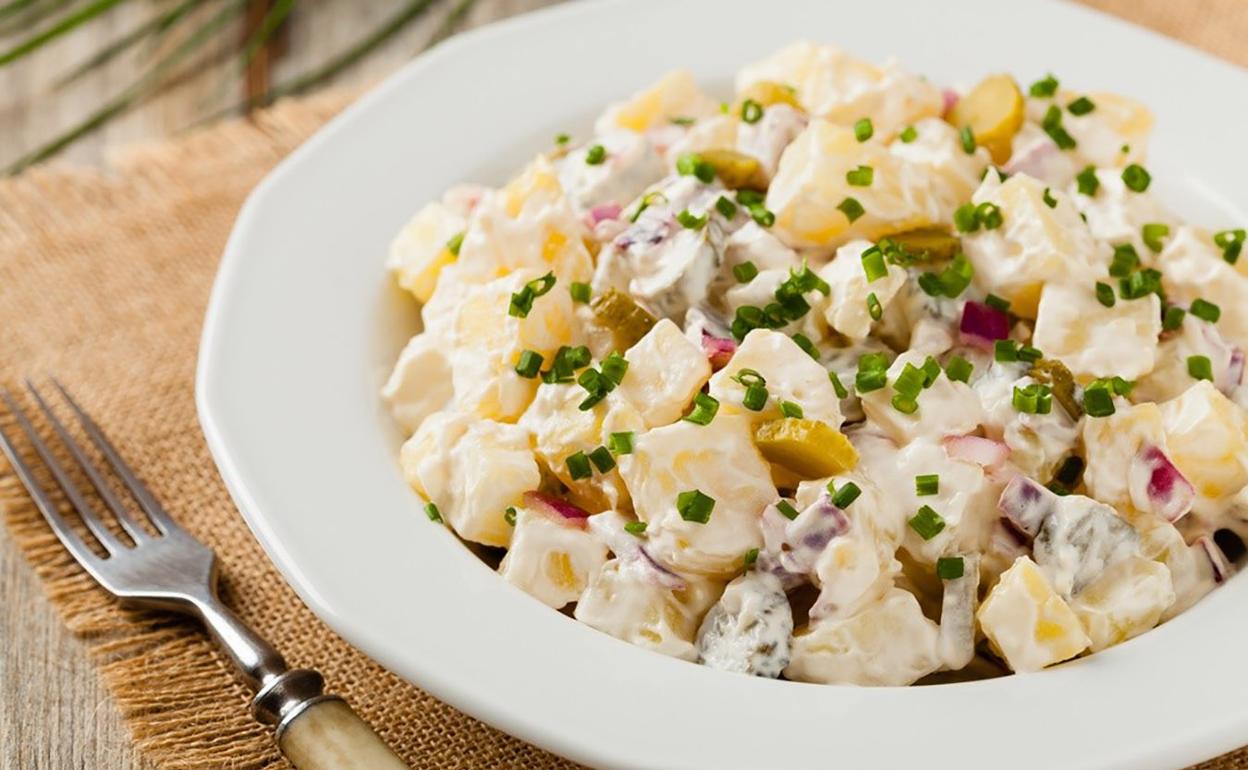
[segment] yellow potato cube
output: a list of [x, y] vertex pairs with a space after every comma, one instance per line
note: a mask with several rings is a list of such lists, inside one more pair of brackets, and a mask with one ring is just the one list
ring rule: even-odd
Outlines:
[[665, 125], [673, 118], [700, 117], [715, 115], [718, 111], [718, 102], [699, 89], [692, 74], [686, 70], [674, 70], [664, 75], [652, 86], [635, 94], [627, 101], [613, 105], [596, 122], [596, 133], [604, 133], [615, 128], [621, 128], [640, 133]]
[[1037, 311], [1033, 343], [1047, 356], [1062, 361], [1078, 381], [1085, 382], [1100, 377], [1120, 376], [1131, 380], [1151, 372], [1156, 362], [1158, 336], [1161, 331], [1161, 300], [1154, 294], [1131, 300], [1119, 298], [1112, 307], [1105, 307], [1097, 298], [1092, 283], [1079, 284], [1049, 283], [1043, 289]]
[[1194, 509], [1197, 513], [1212, 514], [1223, 499], [1236, 493], [1248, 483], [1248, 417], [1242, 409], [1215, 388], [1211, 382], [1201, 380], [1195, 383], [1180, 396], [1160, 405], [1160, 409], [1171, 460], [1196, 489], [1197, 499]]
[[1142, 449], [1148, 446], [1166, 447], [1166, 440], [1161, 411], [1155, 403], [1129, 404], [1119, 398], [1114, 415], [1083, 420], [1083, 440], [1087, 461], [1083, 479], [1089, 495], [1097, 500], [1113, 507], [1133, 522], [1140, 515], [1133, 503], [1129, 482], [1131, 466]]
[[1071, 605], [1089, 637], [1091, 651], [1096, 652], [1143, 633], [1156, 625], [1165, 611], [1176, 599], [1169, 571], [1163, 563], [1140, 557], [1131, 557], [1112, 566], [1074, 598]]
[[1239, 269], [1226, 262], [1209, 236], [1185, 225], [1173, 230], [1170, 239], [1157, 259], [1156, 267], [1163, 273], [1162, 283], [1170, 301], [1188, 304], [1198, 297], [1221, 306], [1221, 316], [1216, 326], [1225, 339], [1242, 348], [1248, 348], [1248, 302], [1243, 301], [1248, 294], [1248, 276], [1239, 270], [1248, 269], [1248, 259], [1239, 259]]
[[578, 599], [606, 562], [608, 555], [607, 547], [586, 527], [521, 507], [516, 509], [515, 526], [509, 549], [498, 570], [502, 578], [557, 610]]
[[427, 416], [445, 407], [452, 397], [453, 393], [449, 363], [446, 358], [443, 341], [432, 335], [422, 333], [413, 336], [401, 352], [393, 370], [382, 390], [382, 395], [388, 404], [396, 421], [410, 433], [414, 431]]
[[638, 342], [624, 354], [629, 366], [618, 391], [638, 409], [647, 427], [658, 427], [678, 420], [689, 403], [711, 375], [711, 367], [704, 352], [681, 332], [680, 328], [670, 320], [662, 319]]
[[874, 294], [883, 311], [907, 282], [906, 271], [898, 266], [886, 264], [887, 275], [869, 282], [862, 264], [862, 253], [873, 245], [868, 241], [854, 241], [838, 249], [835, 258], [818, 270], [819, 275], [829, 284], [830, 292], [824, 311], [824, 316], [830, 326], [853, 341], [862, 341], [868, 337], [874, 323], [868, 307], [868, 296]]
[[435, 288], [442, 269], [455, 261], [456, 257], [447, 246], [451, 239], [464, 232], [467, 224], [465, 218], [438, 202], [432, 202], [421, 209], [403, 228], [392, 243], [386, 265], [394, 274], [398, 284], [423, 303], [428, 301]]
[[[756, 329], [747, 335], [726, 366], [710, 378], [709, 393], [718, 400], [724, 413], [745, 415], [754, 426], [781, 417], [780, 402], [787, 401], [800, 405], [804, 417], [822, 422], [836, 429], [843, 421], [839, 399], [825, 369], [785, 334], [774, 330]], [[755, 370], [763, 379], [769, 396], [763, 410], [756, 411], [745, 408], [742, 403], [747, 387], [735, 379], [745, 369]]]
[[1011, 669], [1017, 672], [1031, 672], [1074, 657], [1092, 644], [1074, 611], [1053, 589], [1036, 564], [1028, 556], [1020, 556], [1000, 578], [978, 610], [977, 617], [982, 629], [992, 645], [1004, 658]]

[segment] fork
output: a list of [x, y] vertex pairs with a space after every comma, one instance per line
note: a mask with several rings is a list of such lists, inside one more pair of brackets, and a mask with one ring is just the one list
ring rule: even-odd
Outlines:
[[0, 427], [0, 447], [58, 539], [95, 581], [126, 605], [171, 611], [199, 618], [255, 693], [251, 708], [257, 720], [276, 727], [277, 746], [299, 770], [405, 770], [409, 769], [340, 697], [323, 693], [323, 677], [314, 670], [289, 668], [280, 654], [224, 604], [217, 594], [218, 572], [215, 553], [177, 525], [97, 425], [54, 377], [50, 379], [63, 401], [158, 534], [150, 533], [119, 497], [101, 469], [75, 439], [34, 384], [26, 379], [26, 388], [51, 427], [114, 516], [130, 542], [116, 535], [103, 521], [37, 430], [11, 390], [0, 387], [0, 397], [105, 556], [99, 555], [70, 525], [5, 430]]

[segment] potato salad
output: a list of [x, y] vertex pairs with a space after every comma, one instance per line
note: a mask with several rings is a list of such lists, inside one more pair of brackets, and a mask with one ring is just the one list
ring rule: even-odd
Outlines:
[[1248, 335], [1248, 268], [1241, 222], [1215, 232], [1186, 224], [1158, 202], [1147, 160], [1152, 114], [1138, 102], [1039, 73], [943, 87], [896, 64], [859, 61], [832, 47], [801, 42], [741, 69], [727, 102], [702, 90], [689, 72], [676, 71], [606, 110], [583, 135], [563, 134], [502, 187], [458, 185], [417, 212], [393, 242], [387, 264], [398, 284], [422, 304], [423, 328], [403, 350], [381, 393], [408, 437], [398, 458], [423, 514], [469, 543], [512, 585], [548, 606], [626, 642], [730, 672], [827, 684], [902, 685], [1031, 672], [1119, 644], [1177, 615], [1230, 576], [1248, 528], [1248, 391], [1242, 383]]

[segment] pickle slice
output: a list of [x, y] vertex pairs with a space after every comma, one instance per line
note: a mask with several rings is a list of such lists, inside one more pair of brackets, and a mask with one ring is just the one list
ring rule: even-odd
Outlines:
[[924, 262], [949, 260], [961, 251], [960, 239], [941, 227], [923, 227], [888, 235], [887, 239], [904, 248], [914, 262]]
[[999, 165], [1009, 161], [1012, 149], [1012, 139], [1022, 126], [1024, 115], [1024, 103], [1022, 94], [1012, 78], [1004, 74], [996, 74], [985, 78], [969, 93], [960, 99], [950, 112], [946, 120], [957, 128], [970, 127], [976, 143], [988, 149], [994, 162]]
[[858, 462], [858, 452], [841, 432], [820, 421], [798, 418], [782, 418], [765, 422], [756, 427], [754, 436], [756, 445], [766, 460], [782, 466], [805, 478], [822, 478], [851, 470]]
[[768, 183], [765, 172], [757, 159], [732, 149], [712, 149], [699, 152], [702, 159], [714, 168], [717, 175], [723, 184], [730, 189], [748, 189], [758, 191], [765, 191]]
[[591, 308], [596, 324], [613, 333], [617, 350], [626, 350], [647, 334], [657, 321], [655, 317], [638, 305], [634, 299], [625, 293], [613, 288], [593, 298]]
[[739, 95], [734, 107], [737, 115], [746, 100], [751, 100], [764, 107], [780, 104], [786, 104], [800, 110], [805, 110], [797, 98], [795, 89], [774, 81], [757, 81], [746, 87]]
[[1028, 374], [1038, 381], [1049, 385], [1053, 394], [1068, 415], [1077, 420], [1083, 414], [1083, 410], [1075, 396], [1074, 379], [1072, 374], [1069, 370], [1061, 361], [1054, 359], [1041, 359], [1034, 362]]

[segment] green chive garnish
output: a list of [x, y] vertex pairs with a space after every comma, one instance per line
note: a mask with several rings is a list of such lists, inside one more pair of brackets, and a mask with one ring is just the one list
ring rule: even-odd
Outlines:
[[516, 508], [509, 506], [504, 510], [504, 519], [507, 524], [514, 527], [516, 524], [517, 512]]
[[715, 206], [716, 210], [725, 218], [730, 220], [734, 218], [737, 212], [738, 208], [736, 204], [726, 197], [721, 195], [716, 201]]
[[715, 179], [715, 168], [695, 153], [688, 153], [677, 157], [676, 168], [678, 174], [686, 176], [694, 176], [703, 182], [708, 184]]
[[1029, 92], [1032, 97], [1041, 98], [1052, 97], [1056, 92], [1059, 86], [1059, 82], [1050, 72], [1046, 77], [1031, 84]]
[[1154, 252], [1161, 252], [1164, 246], [1161, 239], [1168, 236], [1170, 232], [1168, 225], [1161, 223], [1149, 223], [1142, 226], [1142, 239], [1147, 246]]
[[829, 371], [829, 379], [839, 399], [843, 399], [847, 398], [849, 394], [845, 386], [842, 382], [838, 374], [834, 371]]
[[989, 292], [983, 303], [1002, 312], [1008, 312], [1011, 305], [1011, 303], [1007, 300]]
[[743, 396], [742, 403], [744, 407], [752, 411], [761, 411], [765, 406], [769, 396], [766, 387], [760, 384], [752, 384], [747, 386]]
[[615, 467], [616, 463], [610, 451], [604, 446], [599, 446], [588, 454], [589, 458], [601, 473], [606, 473]]
[[715, 503], [714, 499], [704, 494], [699, 490], [696, 489], [679, 493], [677, 497], [677, 510], [683, 520], [704, 524], [708, 522]]
[[870, 118], [862, 118], [855, 123], [853, 128], [856, 139], [860, 142], [864, 142], [870, 139], [873, 135], [873, 125]]
[[911, 143], [917, 139], [918, 134], [913, 125], [908, 125], [899, 135], [900, 140], [904, 143]]
[[1116, 299], [1113, 287], [1103, 282], [1095, 282], [1095, 288], [1096, 298], [1104, 307], [1112, 307], [1116, 304]]
[[571, 282], [569, 289], [570, 295], [573, 301], [579, 303], [588, 303], [592, 297], [592, 290], [590, 284], [579, 282]]
[[837, 207], [847, 218], [850, 223], [852, 223], [865, 214], [865, 210], [859, 201], [852, 197], [846, 197]]
[[831, 501], [834, 506], [842, 510], [846, 509], [850, 505], [861, 495], [861, 489], [852, 481], [846, 483], [834, 491], [832, 488], [832, 481], [828, 485], [828, 490], [831, 496]]
[[1015, 409], [1021, 413], [1034, 414], [1047, 414], [1051, 412], [1052, 395], [1049, 386], [1039, 383], [1032, 383], [1025, 386], [1015, 386], [1013, 390], [1012, 403]]
[[1140, 260], [1135, 248], [1130, 244], [1121, 244], [1114, 247], [1114, 251], [1109, 270], [1111, 276], [1120, 278], [1128, 276], [1139, 266]]
[[909, 526], [925, 541], [929, 541], [941, 532], [947, 526], [944, 520], [931, 506], [923, 505], [919, 509], [915, 516], [908, 520]]
[[1189, 308], [1189, 312], [1194, 316], [1210, 323], [1215, 323], [1219, 320], [1221, 312], [1219, 306], [1200, 298], [1193, 300]]
[[1095, 109], [1095, 105], [1091, 100], [1082, 96], [1068, 103], [1067, 108], [1070, 113], [1077, 116], [1085, 115], [1091, 112]]
[[590, 165], [598, 165], [604, 162], [607, 156], [606, 149], [600, 144], [595, 144], [589, 148], [586, 154], [585, 162]]
[[762, 118], [764, 111], [763, 106], [758, 102], [752, 99], [745, 99], [741, 108], [741, 119], [748, 124], [755, 124]]
[[1173, 331], [1180, 328], [1186, 315], [1186, 311], [1182, 308], [1177, 306], [1172, 305], [1167, 307], [1164, 313], [1162, 327], [1164, 331]]
[[945, 370], [946, 377], [952, 381], [967, 383], [974, 367], [973, 364], [963, 357], [954, 355], [946, 365]]
[[425, 508], [425, 512], [429, 520], [433, 522], [439, 523], [443, 521], [441, 514], [436, 504], [431, 501], [426, 503]]
[[521, 354], [515, 366], [515, 371], [519, 376], [530, 379], [536, 377], [540, 371], [543, 360], [543, 356], [536, 352], [531, 350], [524, 350]]
[[879, 321], [882, 317], [883, 310], [876, 294], [872, 292], [868, 294], [866, 301], [869, 315], [873, 321]]
[[1190, 376], [1195, 379], [1213, 381], [1212, 363], [1209, 356], [1197, 355], [1187, 357], [1187, 369]]
[[1143, 192], [1149, 187], [1151, 180], [1151, 176], [1148, 171], [1138, 164], [1130, 164], [1122, 171], [1122, 179], [1125, 185], [1130, 189], [1136, 192]]
[[1043, 192], [1042, 198], [1044, 203], [1051, 209], [1055, 209], [1058, 204], [1057, 199], [1052, 196], [1050, 188], [1046, 187]]
[[915, 488], [917, 496], [929, 496], [938, 494], [939, 490], [939, 474], [923, 474], [915, 477]]
[[846, 179], [848, 184], [852, 186], [867, 187], [871, 186], [873, 182], [873, 168], [870, 166], [861, 165], [846, 172]]
[[446, 249], [455, 256], [458, 257], [466, 233], [461, 231], [450, 238], [445, 245]]
[[965, 153], [970, 154], [974, 153], [976, 146], [975, 138], [970, 126], [964, 126], [959, 132], [960, 143]]
[[980, 204], [976, 208], [976, 215], [978, 220], [986, 230], [992, 230], [1000, 227], [1003, 222], [1003, 217], [998, 206], [990, 202], [985, 202]]
[[634, 437], [634, 432], [630, 431], [624, 432], [614, 432], [609, 435], [608, 440], [608, 446], [611, 452], [617, 455], [624, 455], [633, 453]]
[[967, 233], [976, 231], [980, 224], [975, 203], [968, 202], [958, 207], [955, 211], [953, 217], [954, 225], [959, 232]]
[[637, 536], [643, 535], [646, 531], [647, 523], [642, 521], [630, 521], [625, 524], [624, 527], [625, 532]]
[[684, 228], [697, 230], [705, 226], [708, 220], [708, 216], [704, 214], [700, 216], [692, 214], [688, 209], [684, 209], [675, 216], [677, 220]]
[[748, 283], [758, 275], [759, 271], [756, 265], [751, 261], [748, 260], [734, 266], [732, 270], [734, 276], [739, 283]]
[[799, 516], [799, 511], [786, 500], [782, 499], [775, 504], [780, 513], [788, 519], [793, 520]]
[[782, 400], [779, 404], [779, 408], [782, 415], [787, 418], [795, 418], [800, 419], [804, 417], [804, 411], [800, 405], [792, 401]]
[[864, 272], [869, 283], [873, 282], [887, 275], [887, 269], [882, 252], [878, 246], [871, 246], [861, 254], [861, 260]]
[[964, 574], [965, 570], [964, 559], [961, 557], [941, 557], [937, 559], [936, 570], [938, 577], [943, 580], [952, 580], [961, 578]]
[[1116, 410], [1113, 401], [1113, 396], [1108, 387], [1090, 387], [1085, 389], [1083, 403], [1085, 412], [1091, 417], [1106, 417], [1114, 414]]
[[1099, 180], [1096, 175], [1094, 166], [1089, 165], [1077, 174], [1076, 179], [1078, 191], [1083, 195], [1091, 197], [1095, 195], [1099, 188]]
[[757, 562], [759, 555], [759, 548], [755, 547], [748, 550], [743, 557], [744, 568], [748, 570], [750, 568]]
[[719, 406], [718, 400], [708, 394], [699, 393], [694, 396], [692, 411], [682, 419], [701, 426], [709, 425], [717, 413]]
[[565, 465], [572, 480], [579, 480], [591, 477], [593, 473], [589, 459], [583, 451], [579, 451], [565, 458]]

